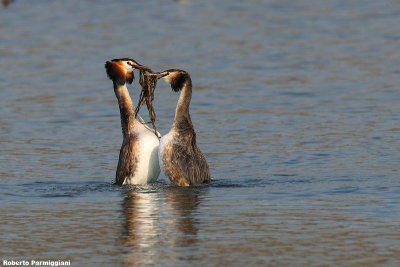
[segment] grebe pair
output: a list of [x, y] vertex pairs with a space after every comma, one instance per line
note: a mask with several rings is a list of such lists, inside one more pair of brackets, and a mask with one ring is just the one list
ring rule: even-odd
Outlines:
[[158, 78], [163, 78], [171, 87], [174, 92], [181, 92], [177, 103], [174, 121], [170, 132], [159, 140], [151, 130], [143, 124], [141, 118], [137, 120], [134, 116], [132, 102], [125, 82], [132, 83], [134, 77], [133, 72], [135, 68], [140, 69], [144, 67], [132, 59], [123, 58], [109, 61], [105, 64], [108, 76], [113, 81], [115, 94], [118, 100], [120, 110], [123, 135], [123, 142], [120, 153], [116, 176], [116, 184], [144, 184], [154, 182], [160, 173], [160, 166], [164, 173], [175, 185], [184, 186], [210, 182], [211, 178], [209, 168], [205, 158], [196, 143], [196, 136], [189, 112], [189, 107], [192, 95], [192, 84], [190, 76], [186, 71], [175, 69], [166, 70], [158, 74], [150, 74]]

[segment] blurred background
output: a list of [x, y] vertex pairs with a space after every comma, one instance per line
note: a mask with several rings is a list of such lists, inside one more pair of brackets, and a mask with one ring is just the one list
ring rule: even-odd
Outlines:
[[[98, 1], [2, 0], [0, 11], [0, 259], [70, 259], [73, 266], [124, 266], [148, 264], [167, 266], [322, 265], [375, 265], [396, 266], [400, 261], [400, 182], [399, 178], [400, 146], [400, 31], [400, 3], [396, 1], [351, 1], [329, 0], [276, 1], [272, 0], [221, 1]], [[119, 150], [122, 140], [117, 101], [104, 69], [107, 59], [130, 57], [156, 71], [174, 68], [184, 69], [190, 73], [194, 87], [191, 112], [199, 146], [206, 156], [215, 182], [209, 186], [184, 189], [173, 187], [162, 175], [156, 184], [142, 187], [119, 187], [113, 185]], [[157, 129], [162, 135], [170, 130], [178, 96], [161, 80], [156, 88], [154, 105], [157, 116]], [[128, 88], [135, 104], [140, 91], [137, 81]], [[146, 118], [146, 109], [142, 107], [141, 114]]]

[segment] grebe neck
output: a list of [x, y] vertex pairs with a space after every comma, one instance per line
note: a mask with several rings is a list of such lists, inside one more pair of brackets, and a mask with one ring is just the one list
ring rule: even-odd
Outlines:
[[130, 127], [134, 117], [133, 106], [132, 101], [127, 88], [126, 83], [122, 84], [116, 83], [114, 81], [114, 91], [118, 101], [120, 112], [121, 124], [122, 132], [124, 137], [130, 134]]
[[189, 106], [191, 101], [192, 95], [192, 86], [191, 79], [187, 78], [181, 90], [176, 109], [174, 121], [174, 126], [175, 126], [180, 122], [183, 120], [189, 120], [190, 122]]

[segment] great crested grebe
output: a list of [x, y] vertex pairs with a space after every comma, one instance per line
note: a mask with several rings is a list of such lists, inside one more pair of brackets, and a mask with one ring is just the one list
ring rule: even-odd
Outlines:
[[131, 84], [134, 78], [134, 68], [140, 69], [143, 66], [131, 59], [127, 58], [114, 59], [105, 63], [106, 72], [108, 76], [113, 82], [114, 91], [118, 101], [120, 112], [123, 141], [120, 151], [118, 164], [116, 174], [116, 183], [120, 185], [125, 184], [143, 184], [155, 182], [159, 176], [160, 170], [158, 159], [158, 155], [159, 140], [151, 129], [145, 125], [139, 115], [135, 119], [132, 102], [126, 85], [126, 81]]
[[206, 183], [210, 182], [211, 178], [208, 164], [204, 156], [196, 144], [196, 136], [189, 112], [189, 107], [192, 95], [192, 82], [189, 74], [185, 71], [177, 69], [170, 69], [154, 75], [158, 78], [163, 78], [171, 87], [174, 92], [181, 92], [179, 98], [176, 108], [174, 121], [171, 129], [169, 133], [161, 138], [158, 155], [161, 168], [165, 174], [175, 185], [182, 186], [187, 186], [195, 184]]

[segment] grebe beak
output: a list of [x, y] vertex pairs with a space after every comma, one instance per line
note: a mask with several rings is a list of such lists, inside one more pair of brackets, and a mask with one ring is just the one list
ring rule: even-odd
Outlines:
[[133, 68], [145, 71], [151, 71], [150, 68], [147, 67], [138, 63], [135, 63], [127, 62], [127, 64], [133, 67]]
[[153, 77], [156, 77], [158, 79], [162, 78], [170, 74], [168, 73], [170, 72], [165, 72], [161, 73], [155, 73], [145, 74]]

